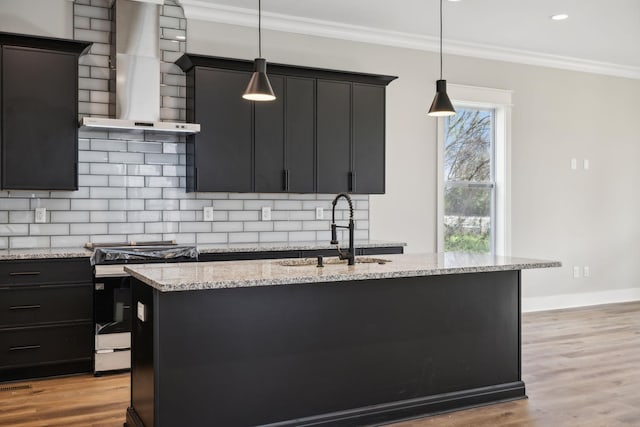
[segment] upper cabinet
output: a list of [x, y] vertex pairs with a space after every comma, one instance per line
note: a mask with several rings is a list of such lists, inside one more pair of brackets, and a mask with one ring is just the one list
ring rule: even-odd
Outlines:
[[11, 190], [77, 190], [77, 161], [78, 143], [77, 139], [78, 117], [78, 57], [91, 44], [77, 41], [0, 33], [0, 69], [1, 73], [0, 96], [1, 101], [0, 164], [0, 188]]
[[269, 64], [267, 71], [277, 99], [271, 102], [253, 102], [244, 100], [241, 96], [250, 78], [253, 65], [250, 61], [186, 54], [176, 62], [187, 74], [187, 120], [201, 123], [201, 133], [187, 137], [187, 191], [291, 193], [330, 193], [345, 192], [369, 194], [385, 192], [385, 88], [395, 77], [274, 64]]

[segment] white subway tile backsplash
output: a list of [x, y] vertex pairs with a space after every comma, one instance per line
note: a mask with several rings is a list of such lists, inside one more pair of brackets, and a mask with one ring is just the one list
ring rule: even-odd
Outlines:
[[108, 234], [140, 234], [145, 233], [145, 223], [108, 223]]
[[126, 212], [122, 211], [91, 211], [90, 214], [90, 221], [93, 223], [119, 222], [126, 222]]
[[302, 231], [302, 226], [303, 222], [301, 221], [275, 221], [274, 224], [274, 230], [277, 231]]
[[[192, 199], [190, 200], [180, 200], [179, 202], [180, 210], [201, 210], [205, 207], [208, 207], [212, 205], [212, 202], [209, 200], [204, 200]], [[224, 209], [218, 206], [219, 201], [214, 204], [214, 210], [219, 209]]]
[[34, 236], [32, 237], [9, 237], [9, 248], [13, 249], [36, 248], [44, 248], [51, 247], [51, 241], [49, 236]]
[[127, 188], [127, 197], [130, 199], [158, 199], [162, 198], [162, 188]]
[[109, 156], [107, 152], [101, 151], [78, 151], [78, 159], [80, 162], [99, 163], [107, 163], [109, 160]]
[[154, 142], [145, 142], [129, 141], [128, 144], [128, 152], [149, 153], [158, 153], [158, 154], [163, 152], [163, 148], [162, 143]]
[[30, 204], [32, 210], [38, 207], [43, 207], [49, 210], [69, 210], [71, 204], [70, 200], [60, 199], [47, 199], [42, 198], [38, 199], [31, 199]]
[[72, 247], [83, 247], [89, 240], [89, 235], [80, 235], [78, 236], [51, 236], [51, 247], [59, 248]]
[[151, 187], [172, 188], [176, 188], [180, 187], [180, 181], [178, 177], [171, 177], [164, 176], [160, 177], [146, 177], [146, 187]]
[[163, 233], [162, 240], [175, 240], [179, 244], [196, 244], [196, 233], [169, 233], [164, 235]]
[[69, 224], [29, 224], [29, 233], [31, 236], [44, 235], [69, 235]]
[[0, 236], [0, 249], [8, 249], [9, 247], [9, 238], [5, 236]]
[[110, 187], [90, 187], [90, 198], [122, 199], [126, 198], [126, 188]]
[[109, 163], [122, 163], [139, 164], [144, 163], [144, 153], [135, 153], [109, 152]]
[[274, 210], [291, 210], [289, 211], [297, 210], [301, 210], [302, 208], [302, 203], [301, 201], [293, 200], [276, 200], [274, 203]]
[[214, 210], [243, 210], [243, 200], [216, 200], [213, 202]]
[[109, 177], [104, 175], [78, 175], [78, 185], [83, 187], [98, 186], [109, 186]]
[[126, 211], [133, 210], [131, 211], [140, 210], [144, 210], [145, 208], [144, 199], [113, 199], [109, 201], [109, 210], [114, 211], [121, 210]]
[[290, 232], [288, 233], [288, 237], [289, 241], [295, 242], [306, 241], [312, 241], [316, 240], [316, 233], [312, 231], [301, 231], [299, 232]]
[[212, 224], [212, 231], [215, 232], [228, 232], [226, 233], [243, 232], [243, 222], [215, 222], [215, 220]]
[[70, 235], [91, 235], [108, 234], [108, 225], [105, 223], [87, 223], [83, 224], [70, 224]]
[[184, 233], [210, 233], [212, 230], [212, 222], [179, 222], [179, 232]]
[[[110, 10], [106, 8], [100, 7], [95, 7], [87, 6], [79, 4], [74, 4], [74, 15], [77, 16], [92, 18], [104, 19], [108, 20], [109, 18]], [[79, 36], [76, 31], [76, 38], [83, 40], [87, 40]]]
[[274, 229], [274, 223], [271, 221], [250, 221], [244, 223], [244, 231], [260, 231], [258, 232], [273, 231]]
[[126, 175], [126, 165], [122, 164], [114, 164], [90, 163], [90, 173], [97, 175]]
[[163, 221], [163, 213], [159, 211], [128, 211], [127, 214], [127, 222], [159, 222]]
[[228, 233], [198, 233], [196, 236], [196, 244], [207, 244], [228, 243]]
[[88, 223], [90, 220], [90, 215], [88, 211], [52, 211], [50, 214], [50, 219], [51, 223]]
[[93, 18], [90, 22], [90, 28], [93, 30], [106, 32], [110, 32], [111, 30], [111, 21], [107, 19], [99, 19]]
[[244, 243], [259, 242], [259, 233], [255, 232], [240, 232], [238, 233], [230, 233], [228, 237], [229, 239], [229, 243]]
[[0, 210], [9, 210], [7, 211], [16, 210], [29, 210], [29, 199], [15, 198], [3, 198], [0, 202]]
[[145, 228], [145, 233], [175, 233], [179, 231], [179, 224], [175, 222], [158, 222], [156, 223], [148, 222], [144, 224]]
[[259, 235], [259, 241], [262, 242], [279, 242], [286, 241], [288, 236], [289, 235], [285, 232], [260, 232]]
[[[109, 91], [109, 80], [86, 78], [80, 77], [78, 85], [79, 89], [99, 91]], [[98, 62], [96, 58], [100, 58], [97, 56], [92, 56], [92, 62]], [[104, 61], [108, 63], [108, 57], [104, 57]], [[84, 64], [87, 65], [100, 65], [98, 64]], [[81, 57], [81, 61], [85, 57]]]
[[7, 211], [0, 211], [0, 224], [9, 222], [9, 212]]
[[257, 221], [260, 219], [261, 213], [258, 211], [241, 210], [243, 211], [230, 211], [228, 217], [229, 221]]
[[113, 175], [108, 177], [108, 185], [111, 187], [145, 187], [145, 180], [143, 176], [131, 176]]
[[112, 152], [115, 151], [127, 151], [127, 142], [123, 141], [104, 139], [91, 139], [90, 142], [91, 150], [96, 151]]
[[127, 167], [127, 174], [130, 175], [153, 176], [158, 176], [162, 175], [162, 165], [136, 165], [128, 164]]
[[8, 222], [12, 224], [27, 223], [33, 223], [35, 215], [33, 209], [28, 211], [9, 211]]
[[146, 153], [145, 156], [145, 162], [148, 164], [165, 164], [174, 165], [178, 163], [179, 159], [178, 154], [160, 154]]
[[145, 209], [148, 210], [180, 210], [180, 200], [145, 200]]

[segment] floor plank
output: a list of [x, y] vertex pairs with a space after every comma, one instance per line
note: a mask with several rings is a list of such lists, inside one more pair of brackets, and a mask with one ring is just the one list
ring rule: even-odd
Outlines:
[[[531, 313], [523, 315], [523, 379], [526, 383], [529, 399], [493, 405], [393, 424], [393, 427], [566, 427], [640, 426], [640, 302], [635, 302], [565, 310]], [[0, 384], [0, 426], [25, 427], [122, 427], [129, 400], [128, 373], [95, 378], [89, 375], [7, 384]], [[2, 390], [26, 385], [32, 388], [13, 390]]]

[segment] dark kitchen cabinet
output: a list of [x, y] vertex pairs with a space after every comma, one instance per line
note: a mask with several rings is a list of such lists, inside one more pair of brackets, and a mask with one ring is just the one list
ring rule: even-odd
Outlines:
[[352, 97], [352, 142], [353, 164], [351, 172], [351, 192], [365, 194], [384, 193], [385, 185], [385, 88], [380, 86], [360, 84], [353, 84]]
[[191, 77], [192, 81], [188, 83], [193, 99], [193, 108], [188, 111], [188, 121], [202, 124], [201, 133], [187, 137], [187, 160], [194, 173], [187, 174], [187, 189], [193, 191], [252, 192], [252, 104], [241, 96], [251, 75], [246, 72], [198, 67]]
[[274, 102], [247, 102], [241, 97], [252, 72], [251, 61], [185, 54], [176, 62], [187, 74], [187, 120], [202, 124], [202, 133], [189, 136], [187, 146], [187, 191], [326, 193], [348, 192], [367, 194], [384, 192], [385, 125], [385, 88], [395, 77], [275, 64], [268, 64], [268, 73], [277, 98]]
[[20, 260], [0, 262], [0, 382], [74, 373], [90, 372], [93, 352], [93, 288], [91, 267], [87, 258], [48, 260]]
[[0, 92], [1, 103], [0, 168], [0, 184], [3, 189], [28, 190], [77, 190], [78, 57], [90, 44], [83, 42], [0, 33], [1, 54], [0, 65], [2, 78]]
[[330, 193], [347, 192], [351, 190], [349, 183], [351, 171], [351, 119], [350, 115], [351, 107], [351, 84], [347, 82], [318, 80], [317, 86], [317, 193]]

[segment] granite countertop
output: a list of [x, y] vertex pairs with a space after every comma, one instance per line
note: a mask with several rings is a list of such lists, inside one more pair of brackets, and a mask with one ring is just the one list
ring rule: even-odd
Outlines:
[[281, 285], [406, 277], [515, 270], [540, 268], [561, 267], [561, 262], [497, 256], [454, 253], [445, 254], [407, 254], [376, 256], [389, 262], [383, 264], [373, 263], [349, 266], [344, 263], [335, 264], [328, 262], [331, 258], [325, 258], [325, 266], [321, 268], [316, 267], [315, 259], [310, 259], [311, 265], [289, 266], [282, 264], [297, 264], [300, 260], [269, 260], [133, 265], [124, 266], [125, 271], [147, 284], [163, 292]]
[[[314, 241], [310, 242], [292, 242], [270, 243], [250, 243], [197, 245], [197, 249], [201, 253], [249, 252], [272, 251], [297, 250], [331, 249], [336, 247], [327, 242], [321, 241]], [[42, 259], [90, 257], [93, 251], [80, 247], [76, 248], [44, 248], [22, 249], [4, 249], [0, 250], [0, 260]], [[367, 240], [357, 240], [354, 244], [358, 248], [406, 246], [406, 243], [398, 242]]]

